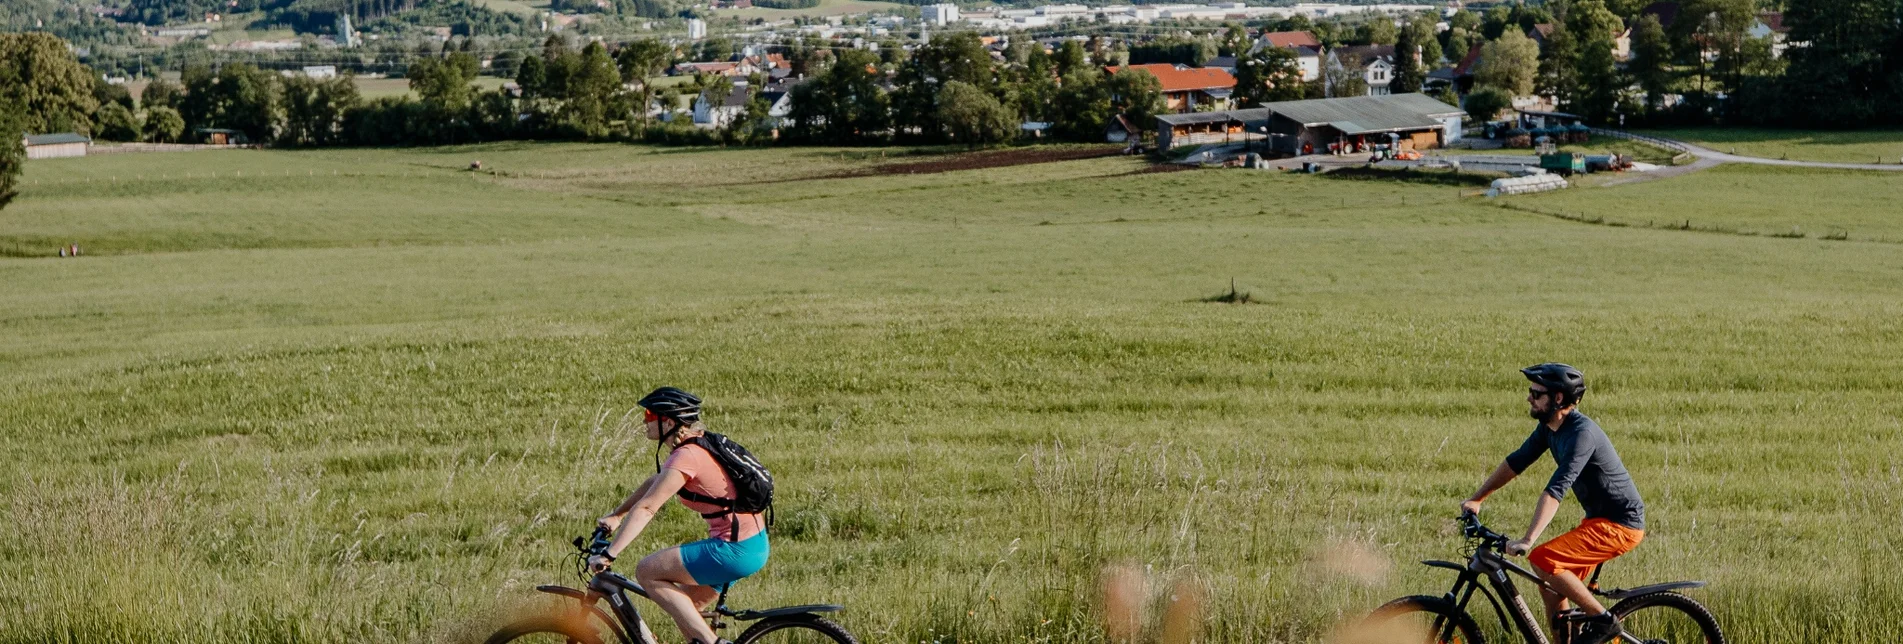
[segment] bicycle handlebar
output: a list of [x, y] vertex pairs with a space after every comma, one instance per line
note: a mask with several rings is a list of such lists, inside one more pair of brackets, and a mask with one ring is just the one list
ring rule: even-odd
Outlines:
[[1463, 512], [1460, 518], [1464, 535], [1468, 538], [1484, 542], [1487, 546], [1500, 547], [1505, 545], [1510, 539], [1504, 535], [1493, 531], [1481, 523], [1476, 513], [1470, 512]]

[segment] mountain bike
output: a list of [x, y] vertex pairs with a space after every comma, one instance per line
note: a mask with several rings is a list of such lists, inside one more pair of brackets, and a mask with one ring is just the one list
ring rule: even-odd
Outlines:
[[[657, 639], [636, 610], [629, 593], [647, 598], [649, 593], [636, 582], [614, 571], [604, 571], [590, 576], [587, 571], [587, 557], [605, 553], [609, 543], [607, 529], [597, 528], [591, 538], [577, 537], [573, 542], [578, 552], [570, 555], [577, 565], [577, 576], [584, 582], [585, 590], [556, 585], [538, 585], [535, 590], [573, 599], [559, 603], [562, 609], [549, 614], [529, 617], [503, 626], [486, 640], [487, 644], [558, 642], [569, 644], [604, 644], [603, 628], [620, 644], [659, 644]], [[713, 610], [702, 613], [717, 632], [730, 626], [726, 619], [754, 623], [735, 639], [734, 644], [860, 644], [852, 634], [820, 614], [842, 611], [843, 606], [827, 604], [790, 606], [763, 610], [733, 610], [726, 605], [727, 587], [723, 587]], [[600, 604], [606, 599], [610, 610], [604, 611]]]
[[[1460, 519], [1464, 535], [1472, 547], [1466, 564], [1437, 560], [1422, 561], [1423, 565], [1453, 570], [1460, 573], [1450, 591], [1442, 596], [1419, 595], [1396, 599], [1375, 610], [1368, 619], [1378, 626], [1390, 626], [1426, 637], [1424, 641], [1445, 644], [1484, 644], [1484, 637], [1467, 608], [1476, 591], [1488, 599], [1505, 630], [1522, 636], [1527, 644], [1568, 644], [1585, 614], [1575, 608], [1553, 617], [1553, 639], [1541, 628], [1510, 575], [1523, 576], [1543, 588], [1551, 589], [1537, 574], [1508, 560], [1504, 550], [1510, 538], [1486, 528], [1475, 514], [1465, 513]], [[1703, 581], [1681, 581], [1602, 591], [1597, 584], [1603, 565], [1596, 568], [1588, 585], [1594, 595], [1618, 602], [1608, 609], [1622, 620], [1624, 633], [1615, 641], [1627, 644], [1725, 644], [1725, 638], [1711, 613], [1695, 599], [1675, 591], [1706, 586]]]

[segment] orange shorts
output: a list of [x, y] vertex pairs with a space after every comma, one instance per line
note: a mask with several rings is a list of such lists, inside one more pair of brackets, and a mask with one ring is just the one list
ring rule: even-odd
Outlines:
[[1635, 548], [1643, 540], [1644, 532], [1601, 518], [1589, 518], [1574, 529], [1534, 548], [1528, 555], [1529, 561], [1536, 567], [1550, 574], [1562, 571], [1570, 572], [1583, 581], [1587, 580], [1597, 566]]

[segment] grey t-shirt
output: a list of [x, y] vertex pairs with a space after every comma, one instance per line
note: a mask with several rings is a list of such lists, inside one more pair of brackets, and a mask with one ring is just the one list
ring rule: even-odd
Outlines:
[[1644, 530], [1644, 505], [1629, 474], [1607, 436], [1597, 424], [1583, 414], [1576, 411], [1566, 416], [1557, 432], [1539, 424], [1522, 446], [1506, 458], [1506, 463], [1516, 474], [1523, 473], [1543, 452], [1552, 451], [1557, 467], [1544, 492], [1562, 501], [1569, 489], [1575, 492], [1588, 518], [1602, 518], [1639, 530]]

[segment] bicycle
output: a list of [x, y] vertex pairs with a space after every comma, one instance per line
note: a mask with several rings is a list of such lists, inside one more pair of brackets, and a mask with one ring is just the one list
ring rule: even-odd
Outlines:
[[[1537, 574], [1507, 559], [1504, 548], [1510, 539], [1483, 526], [1476, 515], [1466, 512], [1460, 519], [1464, 536], [1473, 544], [1466, 564], [1437, 560], [1422, 561], [1425, 565], [1459, 572], [1452, 589], [1443, 596], [1414, 595], [1390, 601], [1371, 613], [1369, 621], [1406, 620], [1398, 625], [1429, 636], [1427, 641], [1442, 644], [1484, 644], [1485, 639], [1467, 607], [1476, 590], [1490, 601], [1505, 631], [1518, 633], [1529, 644], [1565, 644], [1570, 641], [1582, 612], [1575, 608], [1553, 618], [1554, 640], [1547, 637], [1509, 574], [1523, 576], [1544, 588], [1550, 588]], [[1630, 644], [1725, 644], [1725, 637], [1709, 610], [1692, 598], [1675, 591], [1706, 586], [1704, 581], [1680, 581], [1604, 591], [1597, 586], [1603, 565], [1596, 568], [1588, 585], [1594, 595], [1618, 602], [1608, 610], [1621, 619], [1624, 633], [1615, 641]]]
[[[587, 557], [607, 552], [609, 531], [598, 527], [590, 538], [577, 537], [573, 542], [578, 552], [570, 555], [577, 563], [577, 577], [585, 582], [585, 590], [556, 585], [539, 585], [535, 590], [574, 599], [571, 610], [557, 614], [528, 617], [503, 626], [486, 640], [486, 644], [524, 643], [545, 641], [572, 644], [603, 644], [603, 627], [621, 644], [659, 644], [657, 639], [637, 611], [628, 593], [647, 598], [649, 593], [636, 582], [611, 570], [588, 576]], [[844, 610], [842, 606], [829, 604], [798, 605], [762, 610], [733, 610], [726, 605], [727, 588], [723, 588], [713, 610], [702, 613], [716, 631], [729, 627], [726, 617], [739, 622], [756, 622], [742, 632], [733, 644], [859, 644], [855, 637], [838, 624], [820, 615]], [[602, 610], [600, 603], [606, 599], [612, 612]]]

